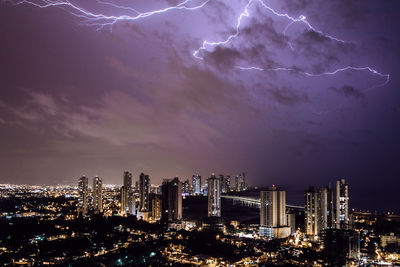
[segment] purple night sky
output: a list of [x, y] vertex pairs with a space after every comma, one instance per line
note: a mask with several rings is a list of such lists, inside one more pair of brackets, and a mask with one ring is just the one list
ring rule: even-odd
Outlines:
[[[245, 171], [250, 185], [278, 184], [300, 193], [310, 185], [321, 186], [344, 177], [350, 185], [350, 207], [399, 211], [400, 165], [400, 83], [397, 76], [400, 63], [399, 0], [341, 0], [329, 1], [307, 0], [142, 0], [88, 1], [71, 0], [72, 5], [55, 5], [63, 0], [2, 1], [0, 7], [0, 183], [59, 184], [75, 184], [81, 174], [102, 176], [106, 183], [121, 184], [123, 170], [132, 170], [135, 181], [141, 171], [149, 174], [153, 184], [174, 176], [189, 178], [196, 172], [207, 178], [211, 172], [233, 175]], [[114, 20], [108, 16], [123, 16]], [[145, 13], [164, 9], [164, 12]], [[281, 16], [286, 13], [292, 17]]]

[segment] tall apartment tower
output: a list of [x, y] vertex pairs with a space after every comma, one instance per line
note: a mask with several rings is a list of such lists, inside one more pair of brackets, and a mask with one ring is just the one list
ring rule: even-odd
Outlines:
[[329, 185], [327, 188], [327, 229], [331, 229], [335, 228], [335, 219], [334, 200], [334, 196], [332, 188], [330, 184]]
[[290, 235], [290, 227], [288, 227], [286, 212], [286, 191], [277, 189], [274, 185], [273, 187], [269, 187], [267, 191], [261, 191], [260, 194], [261, 203], [260, 210], [260, 234], [266, 236], [273, 237], [284, 238]]
[[349, 223], [349, 217], [348, 213], [349, 205], [348, 207], [349, 198], [348, 185], [345, 181], [345, 179], [339, 179], [337, 180], [336, 189], [336, 228], [339, 229], [348, 229]]
[[317, 189], [311, 186], [305, 193], [305, 231], [307, 235], [317, 236], [323, 230], [327, 229], [328, 201], [328, 188], [321, 188]]
[[228, 174], [225, 178], [225, 185], [226, 191], [227, 193], [231, 191], [231, 176], [229, 175]]
[[220, 217], [221, 215], [221, 196], [220, 198], [221, 190], [221, 182], [220, 178], [217, 178], [213, 173], [212, 176], [207, 180], [208, 182], [208, 217]]
[[246, 191], [247, 189], [247, 187], [245, 173], [243, 172], [235, 177], [235, 191], [239, 192], [242, 191]]
[[166, 179], [163, 181], [162, 188], [162, 198], [161, 203], [162, 209], [161, 218], [164, 223], [176, 221], [182, 219], [182, 185], [178, 178], [176, 177], [170, 180]]
[[80, 216], [84, 216], [87, 214], [88, 208], [88, 179], [86, 176], [82, 176], [78, 181], [78, 192], [79, 196], [78, 203], [78, 215]]
[[151, 216], [153, 219], [153, 220], [157, 221], [161, 219], [162, 209], [162, 202], [160, 197], [159, 196], [155, 196], [151, 201]]
[[220, 183], [220, 193], [225, 193], [225, 178], [223, 174], [221, 174], [219, 175]]
[[98, 214], [103, 212], [102, 193], [102, 183], [103, 183], [102, 179], [97, 176], [95, 176], [93, 182], [93, 205], [94, 213], [97, 214]]
[[147, 175], [143, 173], [141, 173], [139, 179], [139, 190], [140, 202], [139, 211], [142, 212], [148, 212], [149, 210], [149, 196], [150, 182], [149, 175]]
[[219, 175], [219, 177], [221, 181], [221, 191], [222, 193], [226, 193], [230, 192], [230, 177], [228, 174], [225, 178], [223, 174]]
[[189, 194], [190, 190], [190, 183], [188, 178], [187, 180], [183, 181], [182, 184], [182, 193], [186, 195], [187, 194]]
[[201, 193], [201, 176], [199, 175], [193, 175], [192, 178], [192, 183], [193, 193], [197, 195], [200, 195]]
[[133, 202], [132, 179], [132, 173], [128, 172], [129, 171], [124, 171], [123, 176], [123, 185], [121, 188], [121, 215], [129, 214], [133, 214], [134, 212], [134, 207], [132, 207], [136, 204]]

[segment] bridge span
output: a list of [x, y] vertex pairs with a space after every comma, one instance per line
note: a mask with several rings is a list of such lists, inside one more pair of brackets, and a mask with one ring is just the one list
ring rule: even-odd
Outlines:
[[[221, 195], [221, 198], [223, 198], [244, 204], [248, 206], [255, 207], [257, 206], [259, 208], [261, 204], [261, 202], [260, 198], [255, 198], [243, 196], [237, 196], [225, 195]], [[287, 203], [286, 207], [289, 209], [302, 210], [304, 210], [304, 206], [289, 205]]]

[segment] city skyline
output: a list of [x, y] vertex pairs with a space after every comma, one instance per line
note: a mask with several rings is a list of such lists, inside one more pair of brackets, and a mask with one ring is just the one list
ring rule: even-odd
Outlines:
[[[265, 188], [250, 189], [246, 186], [245, 173], [236, 176], [240, 178], [229, 189], [229, 193], [222, 193], [222, 183], [226, 181], [224, 176], [211, 174], [199, 195], [192, 186], [182, 191], [183, 184], [178, 177], [164, 180], [161, 186], [148, 186], [149, 176], [141, 172], [139, 185], [132, 186], [132, 174], [125, 170], [121, 175], [123, 186], [103, 187], [102, 177], [93, 177], [93, 189], [88, 189], [89, 179], [83, 176], [78, 179], [76, 186], [59, 186], [53, 187], [0, 185], [0, 223], [6, 230], [1, 233], [3, 246], [0, 261], [21, 264], [41, 263], [46, 264], [81, 263], [89, 264], [94, 262], [107, 263], [112, 266], [146, 264], [153, 263], [157, 265], [186, 264], [204, 265], [211, 262], [239, 266], [257, 263], [268, 263], [274, 265], [290, 264], [294, 266], [314, 266], [317, 259], [320, 264], [344, 266], [355, 266], [378, 263], [393, 266], [400, 262], [400, 238], [399, 233], [400, 215], [389, 212], [379, 213], [350, 209], [349, 204], [352, 198], [352, 189], [344, 178], [336, 179], [336, 189], [331, 188], [331, 183], [326, 187], [316, 188], [312, 186], [304, 192], [304, 207], [286, 203], [287, 191], [276, 185]], [[131, 198], [132, 210], [126, 213], [125, 203], [129, 201], [125, 197]], [[27, 251], [16, 251], [17, 246], [28, 247]], [[147, 248], [142, 256], [138, 256], [143, 246]], [[18, 233], [23, 227], [27, 228], [22, 236]], [[44, 227], [29, 227], [29, 225], [47, 225]], [[51, 250], [42, 249], [49, 245], [53, 246]], [[69, 243], [75, 246], [56, 245]], [[194, 188], [198, 180], [194, 178]], [[9, 205], [16, 201], [19, 205]], [[204, 251], [200, 258], [199, 250]], [[31, 205], [38, 202], [42, 204]]]

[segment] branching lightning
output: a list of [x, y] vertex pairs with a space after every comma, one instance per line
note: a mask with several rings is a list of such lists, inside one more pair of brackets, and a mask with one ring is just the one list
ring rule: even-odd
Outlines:
[[298, 70], [300, 69], [290, 68], [286, 68], [282, 67], [265, 69], [264, 68], [256, 67], [246, 67], [236, 66], [237, 69], [244, 70], [267, 71], [283, 71], [288, 72], [297, 73], [310, 77], [318, 77], [328, 75], [333, 75], [350, 70], [357, 71], [367, 71], [371, 73], [380, 77], [385, 78], [385, 81], [382, 83], [374, 86], [368, 89], [371, 89], [383, 86], [390, 82], [390, 75], [388, 74], [383, 74], [370, 67], [355, 67], [349, 66], [342, 68], [337, 69], [331, 72], [312, 73], [303, 71]]
[[[106, 26], [112, 26], [120, 21], [134, 21], [146, 18], [155, 15], [175, 10], [181, 10], [192, 11], [200, 9], [207, 5], [212, 0], [205, 0], [198, 4], [193, 6], [189, 5], [192, 0], [185, 0], [176, 5], [153, 11], [141, 12], [131, 7], [122, 6], [114, 3], [98, 0], [95, 1], [102, 5], [107, 5], [129, 13], [122, 15], [108, 15], [100, 13], [96, 13], [88, 10], [68, 0], [22, 0], [15, 3], [19, 5], [25, 4], [34, 6], [40, 8], [47, 8], [56, 7], [63, 8], [71, 14], [81, 19], [82, 24], [90, 26], [95, 26], [100, 29]], [[250, 16], [249, 8], [253, 3], [257, 3], [263, 8], [273, 14], [274, 16], [287, 19], [288, 23], [282, 33], [285, 37], [288, 30], [291, 26], [297, 23], [302, 23], [310, 30], [324, 37], [336, 42], [345, 43], [354, 43], [346, 41], [320, 31], [311, 24], [303, 14], [296, 18], [284, 13], [280, 13], [265, 3], [264, 0], [248, 0], [243, 10], [238, 17], [235, 27], [235, 32], [221, 41], [212, 41], [204, 40], [201, 47], [194, 51], [193, 55], [196, 59], [203, 60], [202, 53], [209, 48], [214, 47], [227, 45], [240, 34], [240, 28], [243, 19]], [[368, 71], [373, 74], [386, 79], [384, 83], [371, 87], [374, 88], [386, 85], [389, 82], [390, 74], [383, 74], [371, 67], [359, 67], [349, 66], [337, 69], [331, 72], [313, 73], [302, 71], [298, 69], [284, 67], [270, 68], [266, 69], [261, 67], [253, 66], [247, 67], [237, 66], [236, 68], [246, 71], [260, 71], [289, 72], [301, 74], [308, 77], [317, 77], [327, 75], [334, 75], [341, 72], [350, 71]], [[289, 46], [293, 51], [293, 45], [288, 41]]]
[[[284, 29], [282, 33], [286, 38], [286, 33], [291, 26], [296, 23], [303, 23], [308, 29], [317, 33], [324, 37], [337, 42], [344, 43], [351, 43], [353, 42], [346, 41], [332, 36], [324, 33], [322, 31], [318, 30], [309, 23], [304, 15], [300, 15], [297, 19], [287, 14], [283, 14], [276, 11], [265, 3], [263, 0], [248, 0], [247, 4], [245, 5], [244, 9], [238, 17], [234, 34], [228, 36], [225, 40], [217, 42], [213, 42], [204, 40], [202, 46], [197, 50], [192, 55], [199, 59], [203, 59], [200, 55], [199, 57], [200, 52], [207, 49], [207, 46], [218, 46], [227, 44], [233, 39], [237, 37], [240, 33], [240, 29], [241, 23], [243, 18], [249, 17], [249, 10], [250, 5], [254, 2], [258, 3], [264, 8], [269, 11], [274, 15], [278, 17], [282, 17], [287, 19], [290, 21]], [[289, 47], [293, 50], [292, 43], [288, 42]]]
[[25, 4], [29, 4], [40, 8], [59, 7], [68, 8], [68, 11], [73, 15], [82, 19], [83, 19], [83, 24], [90, 26], [96, 26], [100, 29], [106, 26], [111, 26], [120, 21], [133, 21], [149, 17], [154, 15], [163, 13], [174, 10], [194, 10], [199, 9], [205, 6], [205, 5], [212, 0], [206, 0], [200, 4], [195, 6], [190, 7], [186, 5], [192, 0], [186, 0], [176, 5], [161, 9], [152, 11], [144, 12], [140, 12], [133, 8], [129, 7], [121, 6], [113, 3], [102, 1], [97, 0], [96, 2], [100, 4], [107, 5], [123, 10], [128, 11], [135, 13], [134, 15], [125, 14], [116, 16], [114, 15], [107, 15], [99, 13], [95, 13], [88, 10], [75, 4], [68, 0], [41, 0], [40, 3], [28, 0], [23, 0], [16, 3], [18, 5]]

